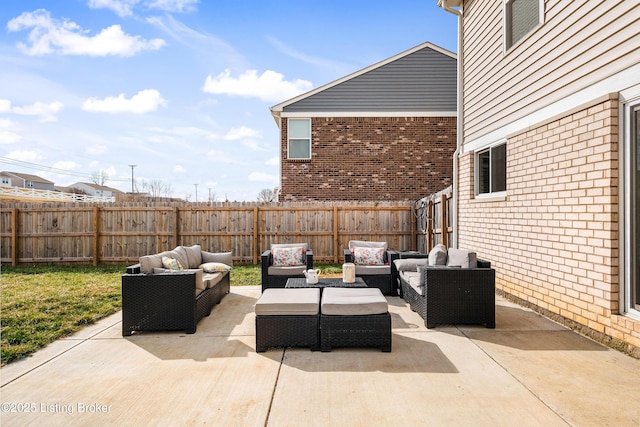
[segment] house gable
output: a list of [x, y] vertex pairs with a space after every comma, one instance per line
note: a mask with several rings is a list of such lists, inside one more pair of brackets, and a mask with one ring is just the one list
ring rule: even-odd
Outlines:
[[274, 116], [291, 117], [302, 115], [317, 117], [338, 116], [399, 116], [403, 115], [424, 116], [453, 116], [456, 112], [456, 55], [432, 44], [427, 42], [340, 79], [270, 108]]

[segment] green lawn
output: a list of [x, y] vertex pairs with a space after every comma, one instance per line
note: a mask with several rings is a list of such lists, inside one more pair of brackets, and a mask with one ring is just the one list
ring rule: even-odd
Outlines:
[[[57, 339], [67, 336], [116, 312], [121, 309], [121, 276], [127, 267], [123, 266], [102, 265], [97, 267], [89, 266], [2, 266], [0, 281], [0, 302], [1, 364], [4, 365], [27, 356]], [[234, 266], [231, 276], [231, 286], [261, 285], [260, 265]], [[340, 273], [341, 265], [318, 265], [323, 273]]]

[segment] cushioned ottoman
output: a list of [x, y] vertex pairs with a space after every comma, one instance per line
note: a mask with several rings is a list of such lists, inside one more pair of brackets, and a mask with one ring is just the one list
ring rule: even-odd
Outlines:
[[386, 352], [391, 352], [391, 317], [388, 311], [388, 303], [379, 288], [325, 288], [322, 294], [320, 324], [321, 351], [330, 351], [334, 347], [377, 347]]
[[319, 349], [319, 317], [320, 289], [314, 288], [288, 289], [271, 288], [265, 289], [255, 306], [256, 322], [256, 352], [265, 352], [268, 348], [285, 347], [309, 347], [314, 351]]

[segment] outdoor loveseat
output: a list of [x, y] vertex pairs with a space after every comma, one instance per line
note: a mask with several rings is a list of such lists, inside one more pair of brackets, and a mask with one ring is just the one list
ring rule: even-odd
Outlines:
[[230, 271], [232, 267], [232, 256], [231, 252], [215, 253], [203, 251], [199, 245], [189, 247], [179, 246], [173, 250], [141, 257], [139, 263], [128, 267], [122, 278], [122, 335], [128, 336], [137, 331], [183, 330], [187, 333], [195, 333], [198, 322], [204, 317], [209, 315], [211, 310], [230, 290]]
[[394, 261], [398, 277], [393, 280], [399, 280], [403, 297], [410, 307], [422, 317], [427, 328], [433, 328], [438, 325], [449, 324], [483, 324], [488, 328], [495, 328], [495, 270], [491, 268], [490, 262], [478, 259], [474, 252], [451, 248], [447, 251], [442, 245], [438, 245], [429, 254], [428, 258], [405, 258]]

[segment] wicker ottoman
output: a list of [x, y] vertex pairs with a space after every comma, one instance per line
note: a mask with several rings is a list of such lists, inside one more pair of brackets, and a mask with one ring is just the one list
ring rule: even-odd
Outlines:
[[384, 352], [391, 352], [391, 318], [386, 300], [379, 288], [326, 288], [323, 293], [321, 302], [320, 333], [321, 348], [322, 352], [329, 351], [334, 347], [374, 347], [379, 348]]
[[256, 352], [265, 352], [268, 348], [297, 347], [308, 347], [312, 350], [319, 350], [319, 314], [320, 290], [316, 288], [288, 289], [275, 288], [265, 289], [255, 306], [256, 322]]

